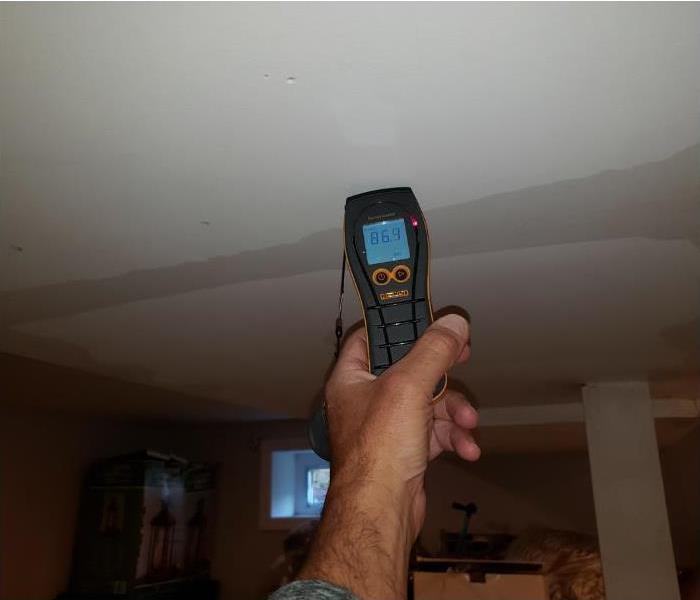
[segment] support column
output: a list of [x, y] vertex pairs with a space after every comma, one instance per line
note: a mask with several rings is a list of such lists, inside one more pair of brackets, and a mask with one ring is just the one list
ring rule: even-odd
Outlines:
[[607, 600], [655, 599], [679, 600], [679, 593], [662, 478], [649, 389], [647, 382], [616, 382], [587, 385], [582, 390], [595, 509]]

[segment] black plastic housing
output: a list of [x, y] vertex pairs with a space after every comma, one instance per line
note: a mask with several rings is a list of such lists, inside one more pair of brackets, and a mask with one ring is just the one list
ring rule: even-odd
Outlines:
[[[415, 196], [408, 186], [371, 191], [347, 198], [345, 208], [344, 231], [346, 257], [362, 308], [366, 332], [370, 372], [378, 376], [408, 353], [416, 341], [433, 321], [430, 293], [430, 245], [425, 219]], [[369, 264], [363, 234], [363, 226], [403, 218], [410, 254], [409, 258]], [[330, 449], [324, 411], [319, 409], [310, 422], [309, 437], [314, 451], [324, 459], [330, 460]], [[436, 399], [446, 388], [446, 376], [442, 375], [433, 392]], [[386, 282], [375, 279], [372, 274], [382, 269], [391, 275]], [[401, 268], [409, 272], [407, 279], [399, 278]]]
[[[430, 298], [430, 245], [425, 219], [415, 196], [409, 186], [371, 191], [350, 197], [346, 200], [344, 228], [346, 256], [363, 310], [367, 334], [370, 371], [377, 376], [404, 356], [433, 320]], [[368, 263], [362, 226], [397, 219], [404, 220], [410, 254], [409, 258], [374, 264]], [[387, 283], [380, 284], [373, 280], [373, 273], [378, 270], [395, 271], [407, 267], [409, 274], [408, 279], [399, 281], [393, 278]], [[446, 383], [444, 378], [438, 384], [435, 391], [436, 396], [442, 392]]]

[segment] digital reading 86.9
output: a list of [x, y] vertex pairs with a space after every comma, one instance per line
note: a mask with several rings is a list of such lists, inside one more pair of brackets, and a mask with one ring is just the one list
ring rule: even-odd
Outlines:
[[367, 260], [369, 265], [407, 259], [410, 258], [410, 254], [404, 218], [395, 220], [385, 221], [363, 226], [363, 235]]

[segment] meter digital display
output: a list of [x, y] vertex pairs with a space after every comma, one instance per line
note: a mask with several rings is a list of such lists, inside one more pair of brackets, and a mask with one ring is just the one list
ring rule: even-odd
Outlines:
[[396, 261], [411, 258], [404, 219], [396, 219], [363, 225], [363, 234], [367, 263], [371, 265]]

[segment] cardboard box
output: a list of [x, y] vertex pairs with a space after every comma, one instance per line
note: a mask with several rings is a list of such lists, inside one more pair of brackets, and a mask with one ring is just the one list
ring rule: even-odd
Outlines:
[[192, 464], [181, 458], [150, 451], [144, 451], [102, 461], [91, 468], [84, 492], [79, 519], [70, 589], [74, 593], [94, 593], [125, 594], [137, 587], [141, 588], [208, 574], [215, 480], [215, 466]]
[[548, 600], [548, 592], [545, 577], [540, 574], [486, 574], [482, 581], [471, 581], [469, 575], [465, 573], [447, 573], [413, 572], [414, 600]]

